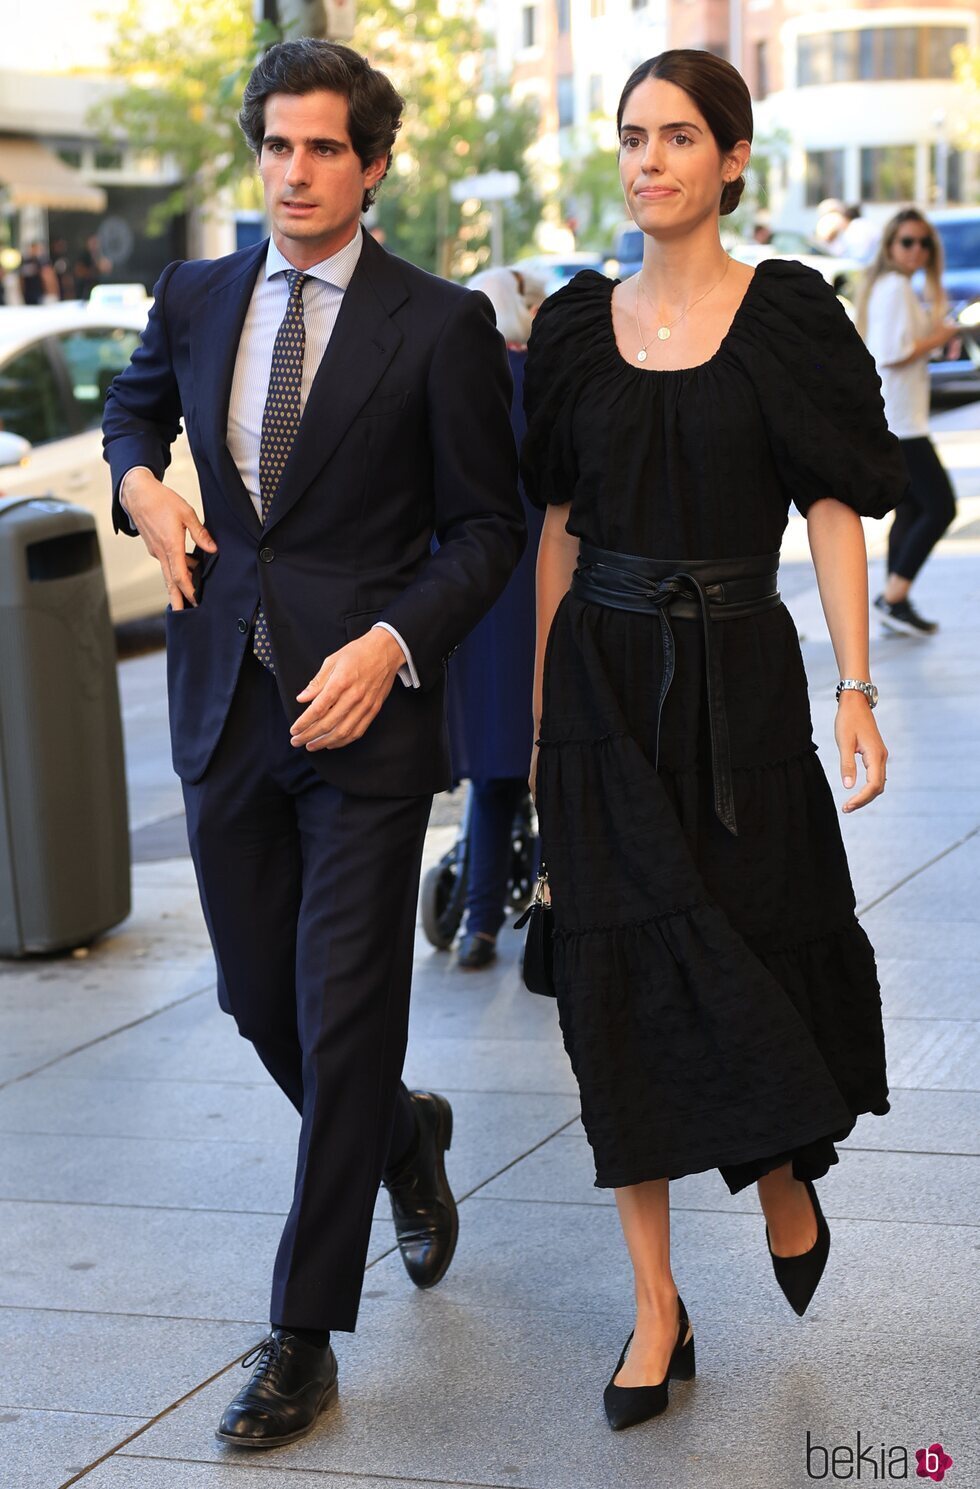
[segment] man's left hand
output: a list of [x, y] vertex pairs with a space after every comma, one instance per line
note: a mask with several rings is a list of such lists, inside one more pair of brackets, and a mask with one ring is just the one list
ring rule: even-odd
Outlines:
[[383, 628], [376, 628], [326, 658], [318, 672], [304, 690], [297, 695], [297, 701], [309, 705], [291, 726], [291, 742], [294, 747], [313, 750], [341, 748], [360, 738], [372, 723], [389, 693], [405, 658], [400, 646], [393, 636]]

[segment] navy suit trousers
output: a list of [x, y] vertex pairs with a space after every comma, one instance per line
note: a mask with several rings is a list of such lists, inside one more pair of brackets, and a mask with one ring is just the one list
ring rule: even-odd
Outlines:
[[293, 748], [275, 678], [247, 653], [216, 753], [200, 782], [184, 784], [189, 842], [217, 967], [219, 1001], [302, 1117], [294, 1193], [275, 1262], [270, 1318], [276, 1323], [313, 1329], [354, 1330], [378, 1186], [386, 1163], [407, 1151], [415, 1132], [412, 1104], [400, 1080], [406, 1045], [419, 873], [431, 797], [356, 797], [322, 780], [304, 750]]

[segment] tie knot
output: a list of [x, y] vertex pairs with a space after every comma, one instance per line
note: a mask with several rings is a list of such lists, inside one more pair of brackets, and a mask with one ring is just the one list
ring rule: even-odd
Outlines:
[[302, 272], [294, 269], [286, 271], [290, 299], [294, 299], [301, 296], [303, 287], [309, 276]]

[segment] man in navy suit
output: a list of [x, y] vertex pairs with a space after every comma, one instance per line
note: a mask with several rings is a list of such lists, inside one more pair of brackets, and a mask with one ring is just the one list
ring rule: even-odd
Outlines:
[[[505, 350], [485, 298], [434, 278], [393, 257], [361, 230], [360, 219], [387, 171], [403, 103], [386, 78], [348, 48], [305, 39], [272, 47], [249, 78], [239, 120], [257, 158], [272, 226], [271, 241], [216, 261], [175, 263], [163, 271], [142, 343], [108, 394], [104, 424], [117, 530], [138, 533], [161, 565], [171, 604], [167, 616], [168, 683], [174, 764], [184, 787], [190, 845], [218, 970], [218, 998], [302, 1117], [294, 1196], [274, 1266], [270, 1334], [257, 1349], [255, 1373], [221, 1418], [218, 1437], [242, 1446], [271, 1447], [306, 1434], [337, 1388], [330, 1330], [354, 1330], [378, 1183], [385, 1180], [404, 1264], [419, 1287], [442, 1278], [455, 1248], [458, 1217], [443, 1165], [453, 1126], [447, 1099], [402, 1085], [420, 861], [432, 794], [451, 783], [443, 704], [446, 658], [501, 592], [524, 546]], [[205, 519], [162, 481], [182, 419], [199, 473]]]

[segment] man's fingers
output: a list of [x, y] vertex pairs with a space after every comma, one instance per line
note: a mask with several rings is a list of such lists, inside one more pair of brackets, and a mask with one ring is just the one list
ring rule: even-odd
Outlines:
[[196, 545], [210, 552], [217, 552], [217, 545], [198, 518], [193, 508], [186, 504], [187, 508], [187, 517], [185, 521], [186, 529]]
[[178, 586], [165, 574], [166, 587], [171, 609], [175, 611], [184, 609], [184, 598]]
[[194, 593], [193, 578], [187, 562], [187, 555], [182, 551], [168, 553], [166, 561], [166, 568], [169, 572], [168, 590], [171, 584], [175, 585], [190, 607], [196, 606], [197, 601]]

